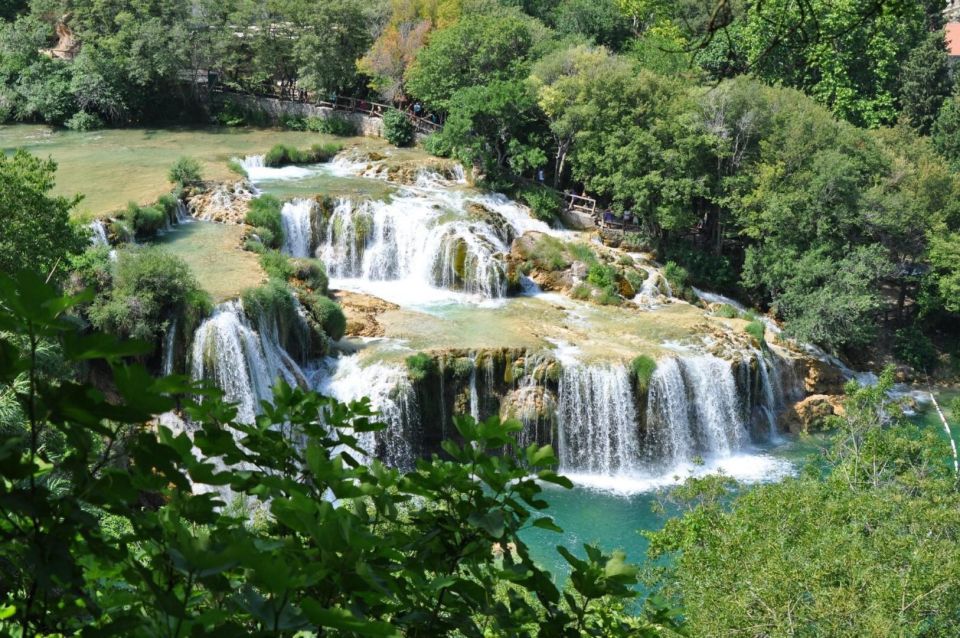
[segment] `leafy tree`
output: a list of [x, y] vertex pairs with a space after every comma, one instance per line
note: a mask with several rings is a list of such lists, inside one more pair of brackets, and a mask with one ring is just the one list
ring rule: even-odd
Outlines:
[[172, 183], [181, 186], [196, 183], [201, 181], [201, 171], [199, 162], [193, 158], [187, 157], [181, 157], [175, 161], [168, 172], [168, 180]]
[[942, 30], [929, 35], [915, 48], [911, 50], [901, 72], [901, 90], [900, 99], [902, 112], [914, 128], [922, 134], [928, 134], [935, 122], [945, 99], [950, 96], [952, 85], [944, 35]]
[[[64, 315], [79, 299], [58, 297], [39, 280], [24, 275], [17, 284], [4, 275], [0, 281], [0, 321], [9, 332], [26, 338], [1, 340], [0, 383], [5, 384], [24, 372], [34, 381], [17, 397], [27, 416], [25, 429], [0, 448], [0, 597], [4, 628], [25, 636], [87, 632], [135, 637], [246, 634], [285, 636], [330, 632], [366, 636], [539, 635], [561, 636], [606, 635], [665, 636], [680, 628], [678, 613], [652, 600], [644, 613], [632, 617], [622, 609], [635, 596], [636, 568], [625, 563], [621, 552], [606, 554], [588, 545], [584, 559], [560, 549], [572, 569], [569, 589], [561, 594], [548, 574], [534, 563], [518, 532], [528, 526], [558, 530], [550, 517], [533, 513], [547, 508], [539, 481], [571, 486], [549, 468], [557, 462], [550, 447], [518, 447], [519, 422], [454, 420], [463, 443], [444, 443], [449, 460], [429, 459], [405, 474], [367, 458], [359, 441], [382, 428], [366, 401], [345, 405], [280, 383], [256, 424], [237, 423], [235, 407], [223, 403], [218, 393], [191, 385], [177, 377], [155, 380], [123, 359], [146, 352], [142, 343], [76, 334], [76, 324]], [[116, 387], [110, 401], [86, 383], [64, 380], [55, 384], [34, 372], [40, 339], [63, 344], [65, 358], [72, 363], [91, 362], [108, 371]], [[177, 394], [191, 422], [190, 430], [170, 427]], [[61, 435], [69, 444], [62, 455], [40, 444], [42, 433]], [[162, 411], [168, 416], [155, 427], [142, 427]], [[188, 398], [202, 392], [202, 403]]]
[[70, 213], [80, 200], [51, 195], [56, 164], [53, 160], [42, 160], [19, 149], [12, 156], [0, 155], [0, 271], [12, 272], [27, 265], [46, 275], [61, 274], [69, 257], [82, 251], [86, 239], [70, 222]]
[[506, 81], [524, 75], [527, 58], [536, 43], [530, 18], [510, 12], [499, 13], [474, 15], [434, 34], [427, 46], [422, 49], [406, 74], [406, 87], [411, 94], [433, 108], [449, 110], [453, 95], [459, 90], [484, 85], [494, 80]]
[[960, 97], [954, 96], [943, 102], [931, 131], [931, 138], [936, 149], [956, 170], [960, 168]]
[[448, 104], [450, 112], [440, 136], [440, 143], [447, 146], [462, 162], [479, 165], [490, 178], [503, 177], [508, 167], [513, 174], [522, 174], [546, 163], [546, 156], [531, 135], [537, 119], [533, 97], [524, 82], [495, 80], [487, 84], [459, 90], [453, 95]]
[[582, 36], [597, 44], [619, 50], [628, 39], [631, 33], [629, 20], [621, 13], [614, 0], [564, 0], [549, 14], [548, 23], [561, 34]]
[[960, 559], [953, 548], [953, 539], [960, 529], [960, 502], [947, 447], [934, 431], [921, 431], [906, 422], [887, 394], [893, 382], [890, 370], [874, 388], [849, 387], [845, 416], [838, 424], [838, 432], [825, 458], [800, 476], [747, 490], [731, 498], [729, 478], [694, 479], [675, 494], [676, 500], [692, 508], [683, 516], [669, 521], [661, 532], [651, 532], [650, 558], [671, 557], [660, 575], [652, 574], [664, 595], [673, 595], [687, 611], [691, 635], [732, 635], [747, 627], [767, 635], [791, 635], [800, 629], [827, 636], [901, 635], [906, 636], [952, 635], [960, 629], [960, 619], [955, 612], [960, 604]]
[[182, 260], [158, 247], [142, 247], [123, 250], [119, 252], [110, 290], [94, 299], [88, 311], [89, 318], [96, 328], [126, 339], [139, 339], [157, 347], [171, 320], [180, 320], [181, 328], [189, 335], [211, 308], [209, 297], [200, 287], [190, 269]]
[[384, 135], [390, 143], [396, 146], [401, 147], [409, 146], [413, 144], [415, 137], [415, 131], [414, 126], [406, 114], [396, 109], [392, 109], [383, 117], [384, 131]]
[[298, 87], [322, 94], [345, 91], [357, 86], [356, 62], [364, 53], [371, 43], [364, 3], [359, 0], [329, 0], [322, 3], [290, 2], [289, 18], [295, 25], [293, 52], [297, 70]]

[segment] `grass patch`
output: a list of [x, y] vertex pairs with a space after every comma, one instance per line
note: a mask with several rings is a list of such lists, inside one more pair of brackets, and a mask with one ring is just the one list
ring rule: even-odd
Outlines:
[[656, 361], [651, 357], [645, 355], [641, 355], [634, 358], [630, 364], [630, 371], [638, 388], [645, 391], [649, 388], [650, 381], [656, 369]]
[[765, 343], [765, 326], [760, 320], [754, 320], [745, 326], [744, 331], [753, 338], [758, 345], [761, 345]]
[[421, 352], [406, 358], [406, 365], [410, 379], [415, 382], [421, 382], [430, 376], [438, 373], [438, 368], [435, 360], [428, 354]]

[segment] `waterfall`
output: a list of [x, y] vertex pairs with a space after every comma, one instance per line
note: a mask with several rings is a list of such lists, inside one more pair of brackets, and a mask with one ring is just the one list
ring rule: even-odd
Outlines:
[[559, 452], [561, 472], [597, 474], [609, 476], [627, 473], [635, 469], [640, 459], [640, 445], [634, 396], [626, 366], [619, 364], [588, 366], [579, 364], [565, 365], [560, 378], [558, 406]]
[[472, 358], [473, 364], [470, 374], [469, 387], [470, 413], [474, 420], [478, 422], [480, 421], [480, 404], [479, 395], [477, 387], [477, 358], [475, 353]]
[[177, 199], [176, 206], [176, 220], [177, 224], [183, 224], [192, 222], [193, 220], [187, 207], [183, 200]]
[[98, 219], [90, 222], [89, 227], [92, 233], [90, 240], [92, 246], [108, 246], [109, 244], [106, 227], [103, 221]]
[[241, 301], [230, 301], [218, 306], [211, 317], [203, 322], [194, 336], [191, 371], [193, 379], [211, 381], [224, 392], [225, 400], [238, 404], [238, 421], [251, 423], [260, 410], [260, 402], [272, 400], [272, 388], [279, 377], [293, 385], [304, 384], [304, 376], [298, 365], [281, 346], [275, 318], [260, 317], [257, 331], [245, 313]]
[[281, 210], [281, 215], [283, 235], [283, 252], [293, 257], [307, 258], [311, 256], [312, 233], [311, 228], [311, 216], [315, 206], [315, 201], [308, 199], [296, 199], [292, 201], [284, 203]]
[[323, 394], [346, 403], [369, 397], [372, 409], [379, 413], [379, 418], [387, 427], [379, 432], [358, 434], [361, 446], [367, 452], [391, 466], [406, 469], [413, 468], [418, 453], [417, 442], [419, 435], [419, 413], [415, 392], [403, 367], [379, 363], [361, 366], [357, 355], [338, 358], [328, 358], [317, 375], [316, 389]]
[[498, 298], [506, 295], [506, 274], [503, 259], [515, 234], [512, 225], [497, 212], [485, 209], [482, 215], [466, 218], [458, 217], [445, 210], [433, 198], [407, 192], [387, 202], [377, 201], [355, 202], [345, 199], [339, 201], [322, 231], [323, 237], [317, 252], [333, 278], [378, 281], [404, 280], [429, 286], [457, 290], [487, 298]]
[[162, 364], [162, 376], [168, 376], [174, 373], [175, 359], [175, 350], [177, 331], [179, 321], [179, 317], [175, 317], [170, 322], [163, 338], [162, 355], [163, 359]]
[[731, 363], [710, 355], [661, 359], [650, 382], [644, 448], [649, 461], [664, 467], [671, 467], [699, 456], [723, 457], [739, 451], [749, 443], [749, 437]]

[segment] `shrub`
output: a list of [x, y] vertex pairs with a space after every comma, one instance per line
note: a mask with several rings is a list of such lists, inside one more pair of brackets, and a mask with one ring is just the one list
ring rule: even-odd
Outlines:
[[109, 233], [112, 239], [112, 243], [117, 244], [129, 243], [133, 241], [135, 237], [132, 221], [125, 219], [116, 219], [109, 224]]
[[935, 368], [938, 364], [937, 351], [932, 342], [916, 324], [899, 329], [895, 333], [894, 352], [898, 359], [918, 370], [929, 371]]
[[423, 147], [429, 154], [440, 157], [451, 157], [453, 150], [449, 144], [441, 134], [433, 133], [423, 139], [421, 143]]
[[104, 122], [98, 115], [83, 111], [78, 111], [64, 123], [65, 127], [74, 131], [88, 131], [100, 129], [104, 126]]
[[333, 114], [327, 117], [311, 117], [306, 120], [306, 127], [311, 131], [331, 135], [346, 137], [356, 136], [359, 132], [357, 126], [352, 120], [340, 115]]
[[185, 157], [181, 157], [170, 168], [168, 174], [168, 180], [172, 183], [183, 186], [201, 181], [201, 171], [199, 163], [194, 158]]
[[269, 237], [259, 236], [266, 247], [277, 248], [283, 243], [283, 229], [281, 212], [282, 204], [278, 198], [272, 195], [266, 194], [258, 197], [250, 201], [249, 209], [244, 220], [247, 225], [257, 228], [263, 228], [269, 231]]
[[656, 368], [656, 361], [652, 358], [646, 355], [639, 355], [632, 360], [630, 366], [630, 370], [637, 387], [645, 392], [649, 386], [650, 381]]
[[672, 261], [668, 261], [663, 268], [663, 275], [667, 280], [675, 291], [679, 292], [687, 287], [689, 280], [689, 275], [686, 269]]
[[302, 117], [286, 114], [282, 114], [279, 119], [279, 125], [283, 128], [298, 131], [303, 131], [307, 130], [307, 121]]
[[181, 325], [189, 335], [211, 307], [209, 296], [202, 290], [186, 263], [158, 247], [139, 247], [120, 251], [115, 268], [112, 288], [109, 293], [96, 298], [89, 312], [93, 326], [124, 338], [141, 339], [158, 345], [168, 322], [174, 318], [181, 318]]
[[230, 159], [227, 163], [227, 167], [231, 172], [240, 176], [244, 178], [248, 177], [247, 171], [239, 161], [235, 159]]
[[555, 220], [559, 217], [562, 207], [562, 201], [559, 194], [552, 189], [542, 186], [534, 186], [522, 190], [520, 194], [520, 199], [529, 207], [536, 218], [546, 222], [550, 222]]
[[551, 271], [563, 270], [570, 266], [570, 262], [568, 258], [566, 249], [561, 241], [547, 235], [542, 235], [533, 246], [532, 260], [537, 263], [541, 267]]
[[343, 338], [346, 330], [346, 318], [340, 305], [325, 295], [315, 292], [303, 296], [304, 305], [314, 320], [331, 340], [338, 341]]
[[624, 277], [634, 290], [639, 292], [645, 281], [645, 276], [635, 269], [629, 269], [625, 271]]
[[406, 358], [406, 365], [410, 379], [415, 382], [421, 382], [430, 376], [438, 373], [436, 361], [429, 354], [421, 352]]
[[259, 261], [261, 266], [268, 276], [273, 279], [277, 279], [285, 282], [293, 276], [295, 271], [290, 259], [285, 255], [276, 250], [269, 250], [262, 253]]
[[738, 310], [732, 306], [728, 304], [722, 304], [716, 309], [715, 314], [720, 317], [729, 319], [738, 318], [740, 314]]
[[599, 288], [615, 287], [617, 280], [617, 271], [612, 265], [596, 263], [589, 267], [587, 278], [588, 281]]
[[577, 242], [567, 245], [567, 249], [574, 259], [589, 265], [597, 263], [598, 259], [592, 248], [586, 244]]
[[157, 199], [156, 206], [162, 210], [167, 219], [170, 224], [175, 224], [177, 221], [177, 216], [178, 200], [172, 193], [166, 193]]
[[586, 283], [581, 282], [572, 289], [570, 294], [574, 299], [583, 300], [587, 300], [591, 299], [594, 290], [592, 286]]
[[390, 109], [383, 118], [384, 132], [385, 138], [392, 144], [399, 147], [411, 146], [415, 138], [415, 129], [413, 124], [406, 114], [396, 109]]
[[602, 305], [618, 306], [622, 304], [622, 300], [615, 285], [609, 285], [599, 289], [597, 294], [594, 297], [594, 301]]
[[131, 222], [134, 233], [137, 238], [145, 239], [154, 237], [158, 231], [165, 227], [167, 220], [166, 212], [157, 207], [150, 206], [146, 207], [142, 207], [133, 202], [129, 202], [127, 209], [127, 216]]
[[256, 324], [259, 330], [270, 330], [275, 327], [281, 344], [285, 350], [303, 360], [307, 353], [309, 336], [303, 319], [300, 314], [299, 306], [290, 287], [283, 280], [271, 279], [267, 284], [244, 290], [241, 296], [242, 302], [247, 315]]
[[765, 332], [766, 328], [763, 322], [759, 320], [754, 320], [748, 324], [744, 329], [757, 343], [761, 345], [765, 343]]
[[324, 294], [328, 294], [328, 276], [321, 261], [314, 259], [291, 259], [290, 263], [293, 270], [293, 278], [301, 282], [312, 291], [314, 291]]
[[272, 167], [278, 167], [291, 164], [308, 164], [329, 161], [342, 149], [341, 145], [330, 143], [326, 144], [317, 144], [306, 150], [300, 150], [289, 145], [279, 144], [272, 147], [264, 156], [264, 165]]
[[650, 251], [656, 242], [646, 235], [639, 232], [627, 232], [622, 238], [620, 244], [621, 248], [635, 252], [640, 251]]

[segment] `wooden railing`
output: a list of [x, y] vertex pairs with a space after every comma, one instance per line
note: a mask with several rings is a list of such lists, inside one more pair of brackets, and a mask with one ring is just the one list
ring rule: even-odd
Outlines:
[[[337, 96], [333, 101], [326, 100], [312, 101], [314, 105], [345, 112], [358, 113], [374, 117], [383, 117], [387, 111], [396, 107], [359, 98]], [[420, 117], [405, 111], [401, 111], [410, 119], [418, 132], [426, 134], [438, 131], [443, 126], [427, 118]]]
[[569, 193], [562, 193], [568, 209], [575, 210], [587, 213], [596, 217], [597, 207], [597, 200], [586, 196]]

